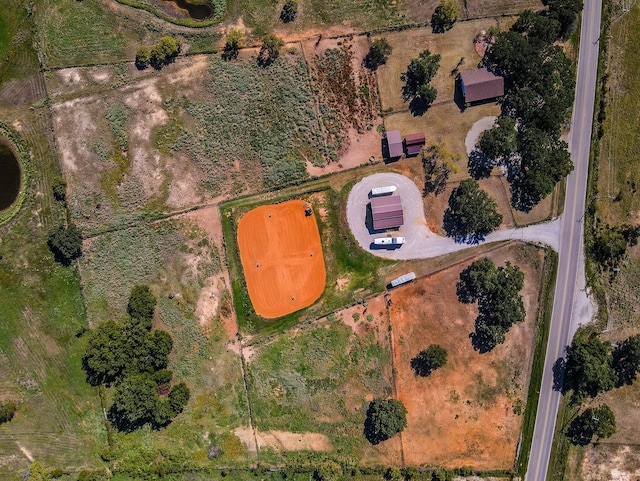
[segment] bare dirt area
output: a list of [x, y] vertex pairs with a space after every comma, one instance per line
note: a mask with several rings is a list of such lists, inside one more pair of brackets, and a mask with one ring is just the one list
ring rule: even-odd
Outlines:
[[584, 481], [634, 481], [640, 479], [640, 449], [637, 445], [633, 446], [628, 446], [616, 444], [600, 443], [597, 445], [590, 445], [586, 448], [580, 469], [580, 479]]
[[436, 34], [428, 27], [395, 32], [390, 32], [383, 35], [394, 49], [386, 63], [378, 68], [377, 76], [379, 83], [383, 112], [404, 110], [408, 108], [408, 104], [403, 101], [402, 96], [403, 83], [401, 79], [401, 74], [406, 71], [411, 59], [418, 57], [419, 53], [426, 49], [441, 55], [440, 67], [431, 84], [439, 93], [433, 105], [454, 101], [455, 78], [458, 72], [476, 68], [481, 58], [477, 55], [474, 45], [474, 39], [477, 34], [492, 27], [506, 28], [511, 20], [507, 18], [489, 18], [485, 19], [456, 23], [452, 29], [443, 34]]
[[296, 200], [274, 205], [261, 206], [250, 211], [239, 220], [237, 230], [239, 250], [250, 298], [257, 313], [265, 318], [276, 318], [309, 306], [319, 298], [325, 287], [326, 272], [318, 227], [314, 215], [306, 215], [305, 209], [307, 204], [303, 201]]
[[[522, 294], [527, 313], [525, 321], [512, 327], [504, 343], [485, 355], [473, 350], [469, 335], [473, 331], [477, 307], [458, 303], [455, 286], [461, 271], [468, 263], [457, 265], [390, 292], [390, 308], [398, 397], [408, 409], [408, 426], [402, 436], [405, 463], [412, 465], [428, 464], [449, 467], [471, 466], [477, 469], [507, 469], [512, 468], [520, 432], [532, 359], [538, 296], [542, 275], [543, 251], [520, 244], [512, 244], [486, 254], [499, 266], [508, 260], [520, 267], [525, 272], [525, 285]], [[439, 344], [449, 351], [447, 365], [426, 378], [417, 377], [409, 364], [411, 359], [431, 344]]]
[[330, 440], [326, 435], [319, 433], [296, 433], [276, 430], [264, 432], [255, 429], [255, 438], [254, 431], [251, 427], [247, 426], [234, 429], [234, 434], [239, 437], [247, 450], [255, 452], [256, 440], [259, 448], [267, 447], [280, 451], [323, 451], [327, 452], [333, 450], [333, 446]]

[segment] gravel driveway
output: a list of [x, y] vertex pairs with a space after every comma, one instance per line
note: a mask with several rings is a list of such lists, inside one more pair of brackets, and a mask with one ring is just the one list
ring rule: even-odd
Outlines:
[[[450, 238], [437, 235], [428, 229], [424, 215], [423, 203], [421, 192], [412, 180], [405, 176], [393, 173], [381, 173], [366, 177], [354, 185], [349, 195], [347, 206], [347, 220], [354, 236], [362, 248], [379, 257], [401, 260], [432, 258], [472, 247], [476, 244], [456, 243]], [[393, 234], [407, 238], [405, 244], [395, 249], [382, 248], [372, 249], [373, 238], [386, 235], [385, 232], [371, 232], [366, 224], [367, 205], [370, 201], [371, 188], [394, 185], [398, 188], [394, 194], [401, 196], [404, 210], [404, 224]], [[499, 230], [487, 236], [482, 243], [506, 240], [520, 240], [545, 244], [557, 250], [559, 245], [560, 227], [559, 219], [550, 222], [519, 228]]]

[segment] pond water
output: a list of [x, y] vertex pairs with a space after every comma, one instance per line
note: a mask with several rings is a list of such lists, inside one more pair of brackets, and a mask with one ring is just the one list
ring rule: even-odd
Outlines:
[[213, 12], [211, 6], [207, 4], [202, 4], [202, 5], [190, 3], [188, 0], [165, 0], [171, 2], [180, 8], [187, 11], [190, 17], [195, 19], [202, 20], [211, 17]]
[[6, 209], [13, 204], [19, 194], [21, 181], [21, 172], [19, 162], [11, 149], [6, 145], [0, 143], [0, 210]]

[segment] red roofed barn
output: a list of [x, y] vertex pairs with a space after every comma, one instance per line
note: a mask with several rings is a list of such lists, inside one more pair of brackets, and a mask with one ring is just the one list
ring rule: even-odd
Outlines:
[[378, 230], [392, 228], [396, 228], [402, 226], [404, 222], [403, 215], [403, 208], [400, 196], [395, 196], [391, 196], [372, 198], [370, 203], [372, 212], [373, 222], [373, 229]]
[[491, 73], [485, 68], [467, 71], [460, 74], [462, 92], [465, 99], [465, 103], [469, 103], [496, 98], [504, 95], [504, 79]]

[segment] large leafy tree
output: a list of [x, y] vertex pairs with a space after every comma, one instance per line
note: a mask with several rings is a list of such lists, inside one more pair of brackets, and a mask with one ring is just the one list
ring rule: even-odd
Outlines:
[[571, 439], [573, 443], [584, 446], [590, 443], [595, 435], [598, 438], [607, 438], [613, 435], [617, 429], [615, 416], [612, 410], [605, 404], [592, 408], [588, 408], [584, 411], [572, 421], [568, 429], [567, 434]]
[[447, 350], [441, 346], [436, 344], [432, 344], [428, 348], [421, 351], [416, 357], [411, 360], [411, 365], [417, 376], [425, 377], [429, 376], [432, 372], [444, 366], [447, 361]]
[[72, 222], [66, 227], [61, 225], [54, 228], [50, 231], [48, 238], [48, 245], [56, 260], [67, 267], [76, 259], [82, 255], [82, 236], [80, 231]]
[[441, 0], [437, 6], [431, 18], [431, 24], [432, 28], [435, 33], [442, 33], [452, 28], [454, 24], [458, 19], [460, 13], [458, 3], [454, 0]]
[[440, 54], [432, 54], [428, 48], [419, 54], [418, 58], [412, 59], [405, 72], [401, 75], [401, 79], [405, 84], [403, 88], [403, 97], [405, 101], [417, 101], [427, 108], [432, 104], [437, 95], [437, 90], [429, 84], [437, 72], [439, 67], [441, 58]]
[[616, 385], [617, 377], [612, 365], [611, 347], [609, 343], [601, 341], [596, 332], [588, 336], [578, 334], [567, 349], [565, 382], [567, 387], [573, 390], [575, 400], [579, 400], [587, 396], [594, 397], [599, 393], [611, 390]]
[[633, 383], [640, 368], [640, 335], [634, 335], [619, 343], [613, 350], [613, 355], [612, 364], [618, 378], [619, 385], [629, 384]]
[[485, 191], [481, 190], [478, 183], [472, 179], [465, 179], [452, 192], [448, 201], [448, 206], [444, 215], [444, 225], [448, 235], [453, 237], [460, 241], [478, 242], [500, 225], [502, 221], [502, 216], [497, 210], [497, 203]]
[[369, 442], [375, 445], [390, 438], [403, 431], [407, 424], [406, 416], [407, 410], [401, 401], [393, 399], [374, 399], [369, 405], [365, 422], [364, 432]]
[[479, 146], [482, 153], [492, 159], [496, 160], [510, 157], [518, 148], [517, 143], [516, 120], [507, 116], [500, 116], [496, 121], [493, 128], [483, 133], [479, 142]]
[[475, 331], [472, 335], [473, 345], [481, 352], [486, 352], [505, 341], [506, 335], [513, 324], [524, 320], [526, 314], [522, 298], [518, 292], [524, 287], [524, 273], [517, 267], [507, 262], [505, 266], [497, 268], [489, 259], [484, 258], [474, 262], [462, 271], [456, 287], [459, 300], [464, 303], [478, 302], [479, 315], [475, 322]]

